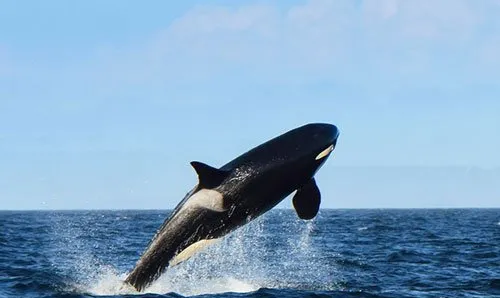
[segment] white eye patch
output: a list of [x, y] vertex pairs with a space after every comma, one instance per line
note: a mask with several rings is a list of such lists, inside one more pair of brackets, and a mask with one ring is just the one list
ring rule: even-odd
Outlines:
[[333, 144], [331, 145], [316, 156], [315, 160], [318, 160], [323, 158], [330, 154], [333, 150], [334, 149], [334, 145]]

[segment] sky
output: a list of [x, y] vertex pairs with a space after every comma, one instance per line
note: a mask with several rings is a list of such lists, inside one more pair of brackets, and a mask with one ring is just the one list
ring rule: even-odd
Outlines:
[[[196, 183], [196, 176], [188, 162], [198, 160], [214, 166], [220, 166], [251, 148], [286, 131], [309, 122], [328, 122], [338, 126], [341, 133], [335, 152], [317, 175], [325, 208], [500, 207], [500, 0], [432, 0], [184, 1], [65, 1], [48, 0], [27, 2], [5, 1], [0, 2], [0, 209], [144, 209], [173, 208]], [[289, 200], [279, 206], [290, 207]]]

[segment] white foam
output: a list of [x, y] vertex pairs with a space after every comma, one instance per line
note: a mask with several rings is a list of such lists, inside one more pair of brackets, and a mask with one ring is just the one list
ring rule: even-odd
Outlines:
[[119, 274], [113, 270], [109, 270], [109, 271], [101, 273], [101, 275], [97, 276], [96, 280], [89, 280], [87, 284], [76, 286], [83, 292], [98, 296], [103, 295], [119, 295], [138, 294], [138, 292], [132, 287], [124, 283], [125, 277], [126, 279], [126, 274]]
[[210, 279], [208, 278], [202, 279], [198, 279], [194, 282], [191, 278], [185, 279], [170, 279], [164, 276], [140, 293], [133, 288], [123, 282], [127, 274], [118, 274], [112, 271], [102, 273], [95, 281], [90, 281], [86, 284], [74, 285], [76, 291], [90, 294], [96, 296], [118, 295], [153, 294], [162, 294], [174, 292], [184, 296], [189, 296], [205, 294], [213, 294], [231, 292], [242, 293], [255, 291], [261, 288], [246, 281], [230, 277]]
[[203, 279], [198, 279], [194, 282], [188, 279], [181, 282], [175, 282], [166, 278], [162, 278], [149, 287], [143, 292], [147, 293], [161, 293], [161, 294], [173, 292], [186, 296], [190, 296], [206, 294], [214, 294], [231, 292], [242, 293], [255, 291], [261, 288], [257, 285], [251, 284], [250, 282], [230, 277], [226, 277], [222, 278], [217, 278], [211, 279], [207, 278]]

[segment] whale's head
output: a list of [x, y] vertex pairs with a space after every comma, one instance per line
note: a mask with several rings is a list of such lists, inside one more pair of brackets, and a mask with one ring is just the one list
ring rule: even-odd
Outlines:
[[272, 151], [273, 160], [271, 160], [270, 165], [279, 167], [284, 166], [290, 170], [307, 173], [312, 176], [325, 162], [335, 149], [339, 135], [339, 130], [335, 125], [324, 123], [313, 123], [299, 127], [284, 134], [270, 141], [267, 145], [268, 151]]
[[316, 171], [321, 167], [334, 150], [339, 136], [339, 131], [336, 125], [319, 123], [320, 124], [312, 124], [306, 125], [300, 128], [298, 133], [304, 136], [297, 138], [302, 140], [301, 145], [297, 147], [298, 154], [302, 160], [307, 163], [310, 162], [314, 166]]

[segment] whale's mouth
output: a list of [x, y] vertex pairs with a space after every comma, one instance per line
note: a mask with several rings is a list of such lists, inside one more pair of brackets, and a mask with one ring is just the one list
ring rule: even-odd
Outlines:
[[316, 156], [315, 160], [319, 160], [329, 155], [334, 149], [334, 144], [331, 144], [331, 145], [321, 152]]

